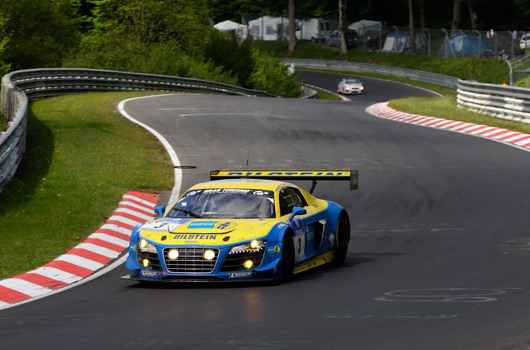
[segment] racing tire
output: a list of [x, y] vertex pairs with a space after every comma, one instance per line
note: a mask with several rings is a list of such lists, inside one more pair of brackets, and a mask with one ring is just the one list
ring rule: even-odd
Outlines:
[[285, 234], [282, 245], [282, 254], [281, 258], [282, 274], [281, 281], [286, 282], [292, 279], [294, 273], [295, 257], [293, 238], [292, 234]]
[[345, 212], [341, 213], [341, 214], [337, 223], [336, 246], [333, 262], [336, 265], [340, 265], [344, 263], [347, 255], [350, 238], [350, 225], [348, 216]]

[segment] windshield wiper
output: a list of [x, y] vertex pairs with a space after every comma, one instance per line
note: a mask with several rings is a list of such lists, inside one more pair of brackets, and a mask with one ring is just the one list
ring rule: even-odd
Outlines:
[[198, 218], [202, 218], [202, 217], [190, 211], [184, 209], [178, 208], [173, 208], [173, 210], [181, 212], [194, 217]]

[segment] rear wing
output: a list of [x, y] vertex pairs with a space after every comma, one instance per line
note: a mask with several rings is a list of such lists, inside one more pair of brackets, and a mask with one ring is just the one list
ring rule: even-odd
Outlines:
[[290, 181], [301, 180], [312, 180], [312, 187], [309, 193], [312, 193], [318, 181], [350, 181], [350, 190], [354, 190], [358, 189], [358, 170], [349, 171], [349, 170], [300, 171], [296, 170], [267, 171], [259, 170], [215, 170], [210, 172], [210, 180], [215, 180], [239, 178], [261, 179], [278, 180], [286, 180]]

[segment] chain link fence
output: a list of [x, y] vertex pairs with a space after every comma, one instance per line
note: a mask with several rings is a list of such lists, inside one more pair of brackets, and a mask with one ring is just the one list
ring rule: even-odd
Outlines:
[[[377, 51], [400, 54], [412, 54], [436, 57], [466, 57], [473, 56], [484, 59], [516, 59], [524, 56], [526, 47], [522, 49], [520, 43], [524, 32], [518, 31], [496, 31], [460, 30], [453, 32], [449, 29], [415, 28], [412, 35], [409, 27], [385, 26], [380, 22], [363, 20], [350, 24], [348, 32], [354, 38], [350, 41], [349, 50]], [[289, 19], [284, 15], [241, 14], [241, 21], [247, 28], [248, 32], [255, 40], [276, 41], [287, 41], [289, 37]], [[296, 18], [296, 40], [311, 41], [331, 46], [340, 46], [340, 40], [333, 41], [333, 34], [339, 27], [337, 18]]]

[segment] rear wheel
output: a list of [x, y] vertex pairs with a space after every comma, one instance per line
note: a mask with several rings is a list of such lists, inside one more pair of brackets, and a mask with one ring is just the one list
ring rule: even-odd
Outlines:
[[349, 242], [350, 238], [350, 225], [348, 216], [344, 211], [340, 216], [337, 225], [337, 230], [336, 239], [337, 245], [335, 251], [335, 255], [333, 263], [337, 265], [343, 264], [345, 260], [347, 255]]
[[284, 282], [291, 280], [293, 276], [294, 271], [295, 257], [293, 240], [291, 234], [286, 233], [283, 240], [282, 247], [282, 256], [281, 260], [282, 272], [282, 276], [281, 280]]

